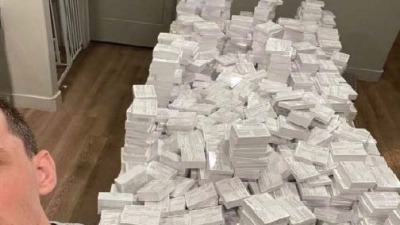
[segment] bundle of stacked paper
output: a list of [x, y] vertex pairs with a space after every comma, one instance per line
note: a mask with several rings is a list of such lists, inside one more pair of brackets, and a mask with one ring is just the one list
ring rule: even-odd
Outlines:
[[251, 52], [254, 59], [253, 61], [254, 63], [263, 64], [267, 64], [268, 61], [265, 61], [268, 59], [266, 51], [266, 47], [267, 41], [271, 38], [282, 38], [283, 36], [283, 28], [282, 26], [271, 21], [266, 22], [268, 23], [257, 24], [259, 25], [255, 26], [252, 45], [252, 52]]
[[[149, 76], [147, 82], [150, 85], [154, 85], [155, 91], [158, 97], [158, 105], [162, 107], [166, 107], [169, 101], [173, 100], [176, 96], [178, 85], [182, 83], [182, 76], [183, 71], [181, 67], [181, 63], [183, 55], [182, 48], [177, 47], [166, 44], [158, 44], [154, 49], [153, 56], [153, 60], [150, 67], [149, 72]], [[170, 43], [169, 38], [176, 38], [174, 37], [169, 37], [166, 35], [160, 35], [160, 41], [166, 43]]]
[[[353, 122], [357, 114], [353, 101], [357, 98], [357, 93], [341, 75], [349, 61], [349, 56], [339, 51], [339, 35], [332, 22], [334, 15], [323, 10], [324, 1], [308, 0], [302, 3], [296, 19], [280, 18], [277, 23], [259, 18], [261, 11], [271, 13], [279, 1], [261, 1], [254, 17], [246, 13], [232, 18], [231, 27], [223, 32], [215, 21], [206, 21], [199, 16], [205, 7], [210, 15], [223, 8], [224, 1], [185, 0], [178, 4], [180, 15], [171, 28], [174, 34], [160, 34], [159, 43], [154, 50], [154, 61], [147, 85], [134, 85], [133, 90], [135, 98], [127, 113], [125, 146], [122, 150], [122, 168], [110, 191], [98, 194], [98, 208], [102, 225], [141, 225], [145, 224], [158, 225], [207, 225], [211, 224], [248, 225], [331, 225], [335, 224], [390, 225], [399, 224], [400, 182], [379, 152], [376, 141], [368, 130], [355, 127]], [[231, 38], [225, 49], [232, 49], [233, 45], [244, 47], [241, 51], [227, 51], [220, 55], [225, 34]], [[250, 26], [252, 20], [264, 21], [255, 27], [254, 39], [251, 45], [246, 42], [252, 32]], [[181, 77], [171, 72], [183, 69]], [[162, 82], [172, 84], [172, 89], [168, 89]], [[265, 14], [267, 20], [271, 14]]]
[[153, 86], [147, 86], [135, 85], [133, 88], [135, 99], [127, 111], [127, 119], [125, 123], [125, 127], [126, 131], [125, 136], [125, 144], [121, 152], [121, 159], [125, 170], [139, 164], [152, 161], [157, 155], [157, 136], [155, 130], [156, 126], [157, 108], [156, 92]]
[[186, 15], [184, 14], [200, 15], [201, 12], [204, 6], [204, 0], [179, 0], [176, 8], [177, 16]]
[[231, 16], [231, 8], [233, 0], [204, 0], [204, 6], [202, 9], [201, 15], [205, 20], [212, 21], [216, 22], [222, 30], [224, 28], [225, 24], [225, 20], [229, 20]]
[[225, 21], [230, 19], [231, 15], [231, 8], [233, 0], [179, 0], [176, 10], [177, 14], [177, 18], [183, 15], [197, 15], [208, 21], [213, 21], [219, 26], [222, 31], [225, 26]]
[[252, 37], [254, 31], [253, 26], [254, 21], [253, 17], [233, 15], [228, 25], [226, 34], [230, 39], [226, 45], [224, 51], [224, 53], [234, 52], [238, 52], [247, 53], [251, 44], [253, 38]]
[[255, 7], [254, 14], [254, 24], [256, 25], [268, 22], [275, 18], [275, 13], [276, 7], [283, 4], [283, 1], [281, 0], [260, 0], [258, 3], [257, 7]]
[[385, 225], [392, 225], [399, 224], [400, 222], [400, 207], [399, 207], [393, 211], [392, 212], [389, 216], [389, 217], [384, 224]]

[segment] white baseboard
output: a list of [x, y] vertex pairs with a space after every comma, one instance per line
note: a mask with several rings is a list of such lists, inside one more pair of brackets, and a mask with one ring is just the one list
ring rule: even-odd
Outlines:
[[385, 70], [375, 70], [360, 68], [348, 67], [346, 71], [346, 73], [351, 73], [356, 76], [358, 80], [375, 82], [379, 81], [384, 71]]
[[0, 93], [0, 96], [9, 101], [12, 102], [15, 107], [20, 108], [26, 108], [42, 110], [47, 111], [56, 111], [60, 105], [61, 105], [62, 101], [61, 91], [58, 91], [57, 94], [52, 97], [48, 98], [40, 96], [29, 95], [17, 94], [8, 94]]

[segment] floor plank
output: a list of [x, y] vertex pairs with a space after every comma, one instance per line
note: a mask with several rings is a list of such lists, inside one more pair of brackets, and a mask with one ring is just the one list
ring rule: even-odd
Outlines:
[[[112, 182], [119, 172], [120, 168], [120, 148], [123, 144], [124, 132], [125, 111], [132, 100], [132, 85], [145, 83], [152, 54], [151, 49], [101, 43], [94, 42], [80, 54], [69, 74], [63, 83], [63, 104], [57, 112], [52, 113], [26, 109], [20, 109], [24, 116], [36, 134], [40, 147], [49, 150], [52, 154], [57, 164], [59, 182], [55, 191], [50, 195], [42, 199], [42, 204], [51, 220], [58, 220], [83, 223], [87, 225], [94, 225], [98, 223], [99, 218], [97, 214], [97, 194], [101, 191], [108, 191]], [[359, 112], [356, 122], [359, 127], [367, 128], [378, 141], [378, 148], [399, 177], [400, 175], [400, 99], [400, 45], [400, 36], [396, 42], [389, 56], [382, 79], [378, 83], [361, 82], [357, 84], [359, 95], [356, 105]]]
[[384, 69], [385, 71], [380, 81], [376, 83], [365, 82], [359, 81], [357, 86], [360, 96], [356, 102], [356, 107], [359, 112], [357, 119], [357, 126], [368, 129], [378, 142], [378, 147], [380, 151], [385, 158], [389, 165], [400, 178], [400, 175], [400, 118], [400, 36], [400, 32], [393, 46], [392, 50], [389, 55]]
[[108, 191], [113, 180], [118, 175], [120, 168], [120, 149], [123, 144], [126, 109], [132, 101], [132, 84], [145, 83], [152, 55], [152, 49], [93, 42], [82, 52], [75, 62], [63, 84], [63, 104], [57, 112], [48, 112], [26, 109], [20, 109], [25, 118], [36, 134], [40, 148], [49, 150], [57, 163], [58, 183], [56, 190], [51, 194], [42, 198], [42, 204], [47, 214], [51, 220], [77, 222], [89, 225], [94, 225], [98, 223], [99, 218], [97, 214], [97, 195], [99, 191]]

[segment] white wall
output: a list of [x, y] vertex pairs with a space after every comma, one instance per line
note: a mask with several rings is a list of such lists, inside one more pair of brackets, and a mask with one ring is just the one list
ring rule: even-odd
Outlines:
[[[51, 30], [49, 4], [48, 0], [31, 0], [27, 1], [15, 0], [0, 0], [2, 23], [2, 27], [4, 35], [4, 45], [8, 63], [12, 93], [11, 93], [14, 103], [19, 107], [35, 108], [49, 110], [55, 110], [61, 100], [61, 96], [58, 90], [54, 51], [51, 34]], [[4, 95], [9, 93], [1, 93]]]

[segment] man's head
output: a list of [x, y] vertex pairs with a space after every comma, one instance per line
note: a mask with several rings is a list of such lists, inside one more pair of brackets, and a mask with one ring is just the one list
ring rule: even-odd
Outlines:
[[50, 193], [54, 188], [56, 184], [56, 175], [54, 162], [50, 155], [46, 150], [38, 151], [38, 149], [32, 132], [17, 110], [2, 100], [0, 100], [0, 225], [47, 225], [49, 224], [40, 203], [40, 196]]

